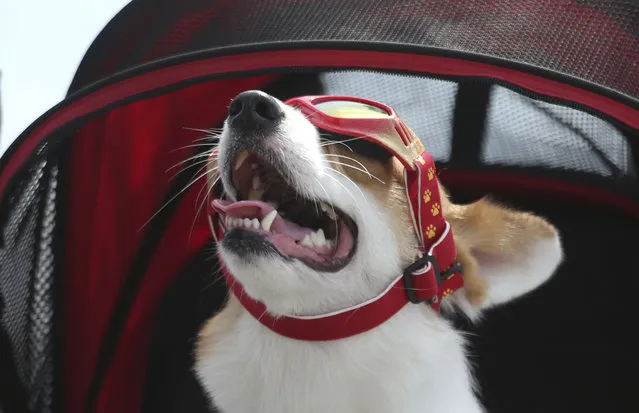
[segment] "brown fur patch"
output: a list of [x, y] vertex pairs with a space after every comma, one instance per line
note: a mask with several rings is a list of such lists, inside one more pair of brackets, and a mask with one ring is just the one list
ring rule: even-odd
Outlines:
[[217, 342], [222, 334], [231, 330], [232, 326], [237, 320], [241, 313], [242, 309], [241, 305], [234, 295], [229, 293], [227, 302], [223, 309], [216, 315], [207, 321], [204, 326], [200, 331], [196, 345], [195, 352], [197, 363], [210, 358], [216, 347]]
[[[450, 201], [446, 190], [440, 185], [443, 214], [450, 223], [454, 231], [459, 260], [464, 267], [465, 294], [470, 303], [475, 306], [479, 306], [484, 302], [487, 292], [486, 281], [478, 275], [478, 263], [472, 252], [500, 255], [514, 258], [525, 253], [536, 240], [556, 236], [556, 229], [544, 220], [529, 213], [516, 211], [496, 204], [484, 199], [468, 205], [456, 205]], [[392, 225], [393, 231], [400, 248], [402, 259], [407, 266], [412, 261], [417, 247], [417, 240], [415, 236], [406, 195], [403, 174], [403, 165], [394, 157], [385, 163], [357, 154], [340, 145], [326, 145], [324, 149], [330, 161], [342, 162], [342, 166], [333, 162], [332, 167], [349, 178], [372, 194], [379, 203], [389, 210], [394, 211], [389, 217], [396, 220]]]

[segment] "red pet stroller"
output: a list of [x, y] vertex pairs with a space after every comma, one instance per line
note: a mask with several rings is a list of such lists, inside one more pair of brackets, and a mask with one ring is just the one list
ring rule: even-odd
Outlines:
[[40, 117], [13, 144], [0, 161], [0, 410], [4, 413], [155, 413], [211, 411], [191, 371], [193, 340], [202, 321], [219, 309], [227, 293], [224, 283], [210, 283], [217, 266], [211, 234], [196, 201], [203, 184], [195, 162], [171, 167], [211, 148], [199, 130], [221, 127], [230, 98], [247, 89], [262, 89], [282, 99], [305, 94], [349, 94], [381, 101], [394, 108], [420, 137], [438, 162], [441, 178], [457, 202], [470, 201], [489, 193], [503, 202], [547, 216], [563, 233], [567, 259], [553, 279], [539, 290], [514, 303], [492, 311], [478, 327], [456, 319], [460, 327], [472, 333], [471, 351], [482, 390], [482, 400], [490, 412], [639, 412], [635, 390], [639, 369], [633, 305], [639, 286], [639, 264], [634, 263], [639, 222], [639, 4], [628, 0], [431, 1], [427, 0], [133, 0], [106, 26], [85, 55], [65, 100]]

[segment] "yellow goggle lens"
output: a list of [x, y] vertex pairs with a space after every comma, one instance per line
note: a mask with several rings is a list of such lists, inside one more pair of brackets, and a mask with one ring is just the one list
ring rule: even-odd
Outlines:
[[360, 119], [375, 118], [386, 118], [390, 116], [384, 109], [380, 108], [360, 102], [348, 101], [343, 100], [341, 101], [328, 101], [317, 103], [314, 105], [325, 114], [338, 118], [356, 118]]

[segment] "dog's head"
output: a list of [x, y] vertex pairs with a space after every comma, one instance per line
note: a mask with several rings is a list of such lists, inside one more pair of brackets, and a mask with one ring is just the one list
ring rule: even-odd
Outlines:
[[[230, 104], [216, 156], [211, 157], [209, 167], [211, 174], [219, 174], [227, 200], [215, 201], [222, 214], [226, 231], [218, 249], [226, 266], [250, 296], [264, 303], [271, 313], [283, 315], [311, 315], [337, 310], [363, 302], [379, 294], [414, 260], [418, 245], [405, 192], [402, 163], [382, 146], [369, 141], [319, 130], [299, 111], [262, 92], [248, 91], [237, 96]], [[563, 256], [557, 232], [547, 221], [528, 213], [516, 212], [485, 200], [467, 205], [453, 205], [441, 187], [442, 212], [453, 228], [460, 261], [465, 267], [465, 288], [447, 300], [471, 316], [477, 315], [482, 308], [511, 300], [534, 289], [551, 276]]]

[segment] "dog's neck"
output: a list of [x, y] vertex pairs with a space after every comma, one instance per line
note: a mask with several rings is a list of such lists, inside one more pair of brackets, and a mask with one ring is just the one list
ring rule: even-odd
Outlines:
[[225, 413], [250, 412], [278, 413], [321, 412], [398, 412], [480, 412], [481, 408], [474, 398], [471, 375], [466, 361], [462, 337], [445, 320], [425, 305], [407, 305], [387, 322], [368, 332], [346, 339], [327, 342], [311, 342], [294, 340], [278, 335], [261, 324], [241, 306], [232, 296], [226, 311], [208, 323], [202, 334], [216, 342], [200, 341], [198, 373], [205, 387], [212, 390], [218, 408]]

